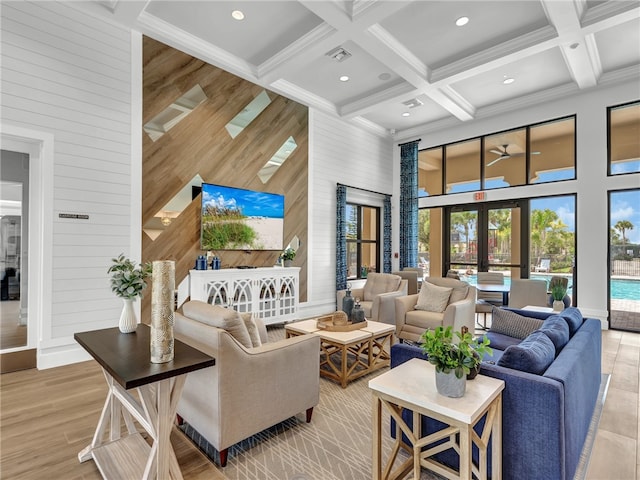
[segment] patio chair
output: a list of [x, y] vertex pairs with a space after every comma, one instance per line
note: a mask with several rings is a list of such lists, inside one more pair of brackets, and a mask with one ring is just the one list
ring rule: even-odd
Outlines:
[[539, 264], [535, 267], [535, 271], [538, 272], [547, 272], [547, 274], [550, 270], [550, 264], [551, 260], [547, 258], [544, 258], [540, 260]]

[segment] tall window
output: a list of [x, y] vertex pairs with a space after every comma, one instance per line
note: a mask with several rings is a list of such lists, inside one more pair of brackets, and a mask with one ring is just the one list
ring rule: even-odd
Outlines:
[[614, 107], [608, 108], [608, 154], [609, 152], [608, 170], [610, 175], [616, 175], [640, 172], [640, 101], [635, 103]]
[[530, 277], [536, 279], [543, 279], [548, 281], [555, 276], [567, 278], [569, 290], [567, 292], [575, 306], [576, 284], [575, 269], [575, 195], [536, 198], [530, 200]]
[[640, 276], [640, 208], [640, 189], [609, 191], [609, 319], [611, 328], [631, 331], [640, 332]]
[[345, 212], [346, 218], [347, 278], [352, 279], [366, 278], [368, 273], [379, 271], [380, 247], [379, 235], [380, 213], [380, 208], [347, 203]]

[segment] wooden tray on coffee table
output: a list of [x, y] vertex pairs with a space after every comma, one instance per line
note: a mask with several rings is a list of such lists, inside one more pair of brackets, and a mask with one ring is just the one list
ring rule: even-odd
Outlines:
[[331, 331], [336, 331], [341, 332], [352, 331], [360, 329], [367, 327], [367, 321], [359, 322], [357, 323], [347, 322], [347, 324], [338, 325], [334, 325], [335, 313], [330, 315], [322, 316], [317, 319], [317, 328], [322, 330]]

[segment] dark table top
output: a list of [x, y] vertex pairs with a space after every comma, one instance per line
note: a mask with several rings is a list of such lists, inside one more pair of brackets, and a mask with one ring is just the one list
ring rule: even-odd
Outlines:
[[139, 324], [135, 332], [126, 334], [120, 332], [118, 327], [85, 332], [75, 333], [74, 338], [118, 383], [126, 389], [133, 388], [215, 365], [215, 359], [208, 355], [176, 339], [174, 341], [174, 359], [169, 362], [157, 364], [150, 362], [150, 326], [143, 324]]

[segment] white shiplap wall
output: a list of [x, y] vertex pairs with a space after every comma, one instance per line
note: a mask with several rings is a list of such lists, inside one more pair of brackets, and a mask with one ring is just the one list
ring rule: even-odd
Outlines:
[[[51, 237], [42, 240], [52, 243], [51, 258], [45, 258], [53, 280], [50, 298], [45, 298], [39, 345], [39, 368], [70, 362], [73, 355], [79, 355], [73, 332], [116, 326], [122, 304], [110, 291], [106, 272], [111, 258], [122, 252], [131, 253], [132, 208], [132, 178], [132, 46], [131, 31], [90, 16], [70, 4], [54, 2], [3, 2], [1, 9], [2, 21], [2, 79], [1, 90], [2, 124], [51, 133], [54, 142], [53, 177], [43, 181], [53, 183], [51, 203], [53, 215]], [[87, 214], [90, 220], [59, 219], [58, 213]]]
[[392, 157], [392, 139], [384, 139], [322, 112], [310, 108], [309, 187], [309, 247], [308, 300], [306, 304], [301, 306], [301, 316], [323, 313], [335, 310], [336, 292], [335, 288], [336, 220], [336, 187], [338, 183], [388, 194], [393, 194]]

